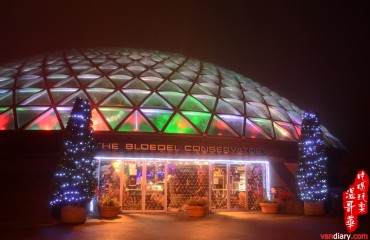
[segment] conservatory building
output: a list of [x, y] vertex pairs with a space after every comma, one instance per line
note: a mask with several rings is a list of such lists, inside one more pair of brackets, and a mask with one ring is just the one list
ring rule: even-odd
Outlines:
[[[249, 78], [215, 65], [178, 54], [137, 49], [83, 49], [42, 55], [0, 66], [0, 138], [8, 140], [2, 146], [2, 156], [13, 156], [14, 145], [22, 145], [29, 153], [18, 153], [17, 161], [32, 162], [43, 161], [43, 172], [54, 171], [58, 160], [58, 147], [76, 97], [89, 100], [92, 108], [92, 121], [97, 148], [96, 159], [98, 166], [96, 173], [100, 191], [116, 196], [120, 201], [123, 212], [181, 212], [189, 199], [197, 195], [208, 200], [210, 211], [252, 210], [257, 208], [259, 200], [270, 197], [270, 188], [288, 192], [292, 201], [296, 200], [295, 177], [297, 166], [298, 147], [303, 111], [290, 101]], [[326, 128], [322, 127], [327, 146], [341, 148], [340, 143]]]

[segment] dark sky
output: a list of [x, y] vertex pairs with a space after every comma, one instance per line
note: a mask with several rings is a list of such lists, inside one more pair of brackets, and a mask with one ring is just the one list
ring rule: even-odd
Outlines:
[[252, 78], [291, 101], [304, 110], [315, 110], [320, 114], [321, 122], [351, 150], [369, 143], [370, 126], [369, 99], [369, 45], [370, 5], [365, 0], [343, 1], [249, 1], [159, 1], [111, 1], [107, 0], [96, 3], [92, 1], [15, 1], [9, 0], [0, 2], [0, 64], [30, 56], [50, 52], [75, 48], [96, 47], [129, 47], [159, 50], [180, 53], [221, 66]]

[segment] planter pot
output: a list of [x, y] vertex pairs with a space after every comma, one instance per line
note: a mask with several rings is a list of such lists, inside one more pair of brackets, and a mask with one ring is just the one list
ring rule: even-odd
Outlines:
[[105, 218], [110, 218], [117, 217], [120, 209], [120, 207], [110, 206], [99, 206], [98, 210], [99, 212], [100, 217]]
[[324, 203], [322, 202], [311, 202], [305, 201], [304, 204], [304, 214], [310, 216], [321, 216], [325, 214], [325, 210]]
[[203, 206], [189, 206], [186, 208], [186, 212], [187, 216], [192, 217], [204, 217], [206, 213], [206, 210], [207, 208]]
[[279, 211], [280, 203], [273, 203], [261, 202], [260, 204], [259, 202], [260, 208], [261, 206], [262, 213], [278, 213]]
[[69, 205], [61, 208], [61, 223], [72, 224], [78, 224], [85, 223], [86, 219], [86, 210], [84, 209], [86, 208]]

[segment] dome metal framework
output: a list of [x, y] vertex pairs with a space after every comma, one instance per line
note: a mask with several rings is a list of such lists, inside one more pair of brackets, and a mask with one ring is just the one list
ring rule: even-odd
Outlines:
[[[255, 81], [227, 69], [181, 55], [157, 51], [123, 48], [125, 49], [85, 49], [54, 53], [35, 57], [0, 67], [0, 130], [61, 130], [65, 128], [74, 100], [78, 97], [89, 100], [92, 104], [93, 126], [95, 131], [111, 131], [123, 133], [172, 134], [229, 137], [248, 139], [254, 138], [298, 142], [300, 134], [303, 111], [286, 99]], [[329, 145], [340, 148], [341, 143], [322, 126], [325, 139]]]

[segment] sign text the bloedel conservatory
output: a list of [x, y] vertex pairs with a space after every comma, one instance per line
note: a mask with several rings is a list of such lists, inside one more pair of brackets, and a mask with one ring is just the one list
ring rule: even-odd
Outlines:
[[97, 144], [98, 150], [111, 151], [124, 151], [147, 152], [177, 152], [186, 153], [217, 154], [233, 154], [254, 155], [258, 155], [262, 156], [267, 154], [267, 149], [261, 148], [252, 148], [237, 146], [217, 146], [195, 145], [187, 144], [183, 145], [171, 144], [144, 143], [124, 143], [112, 142], [104, 143], [100, 142]]

